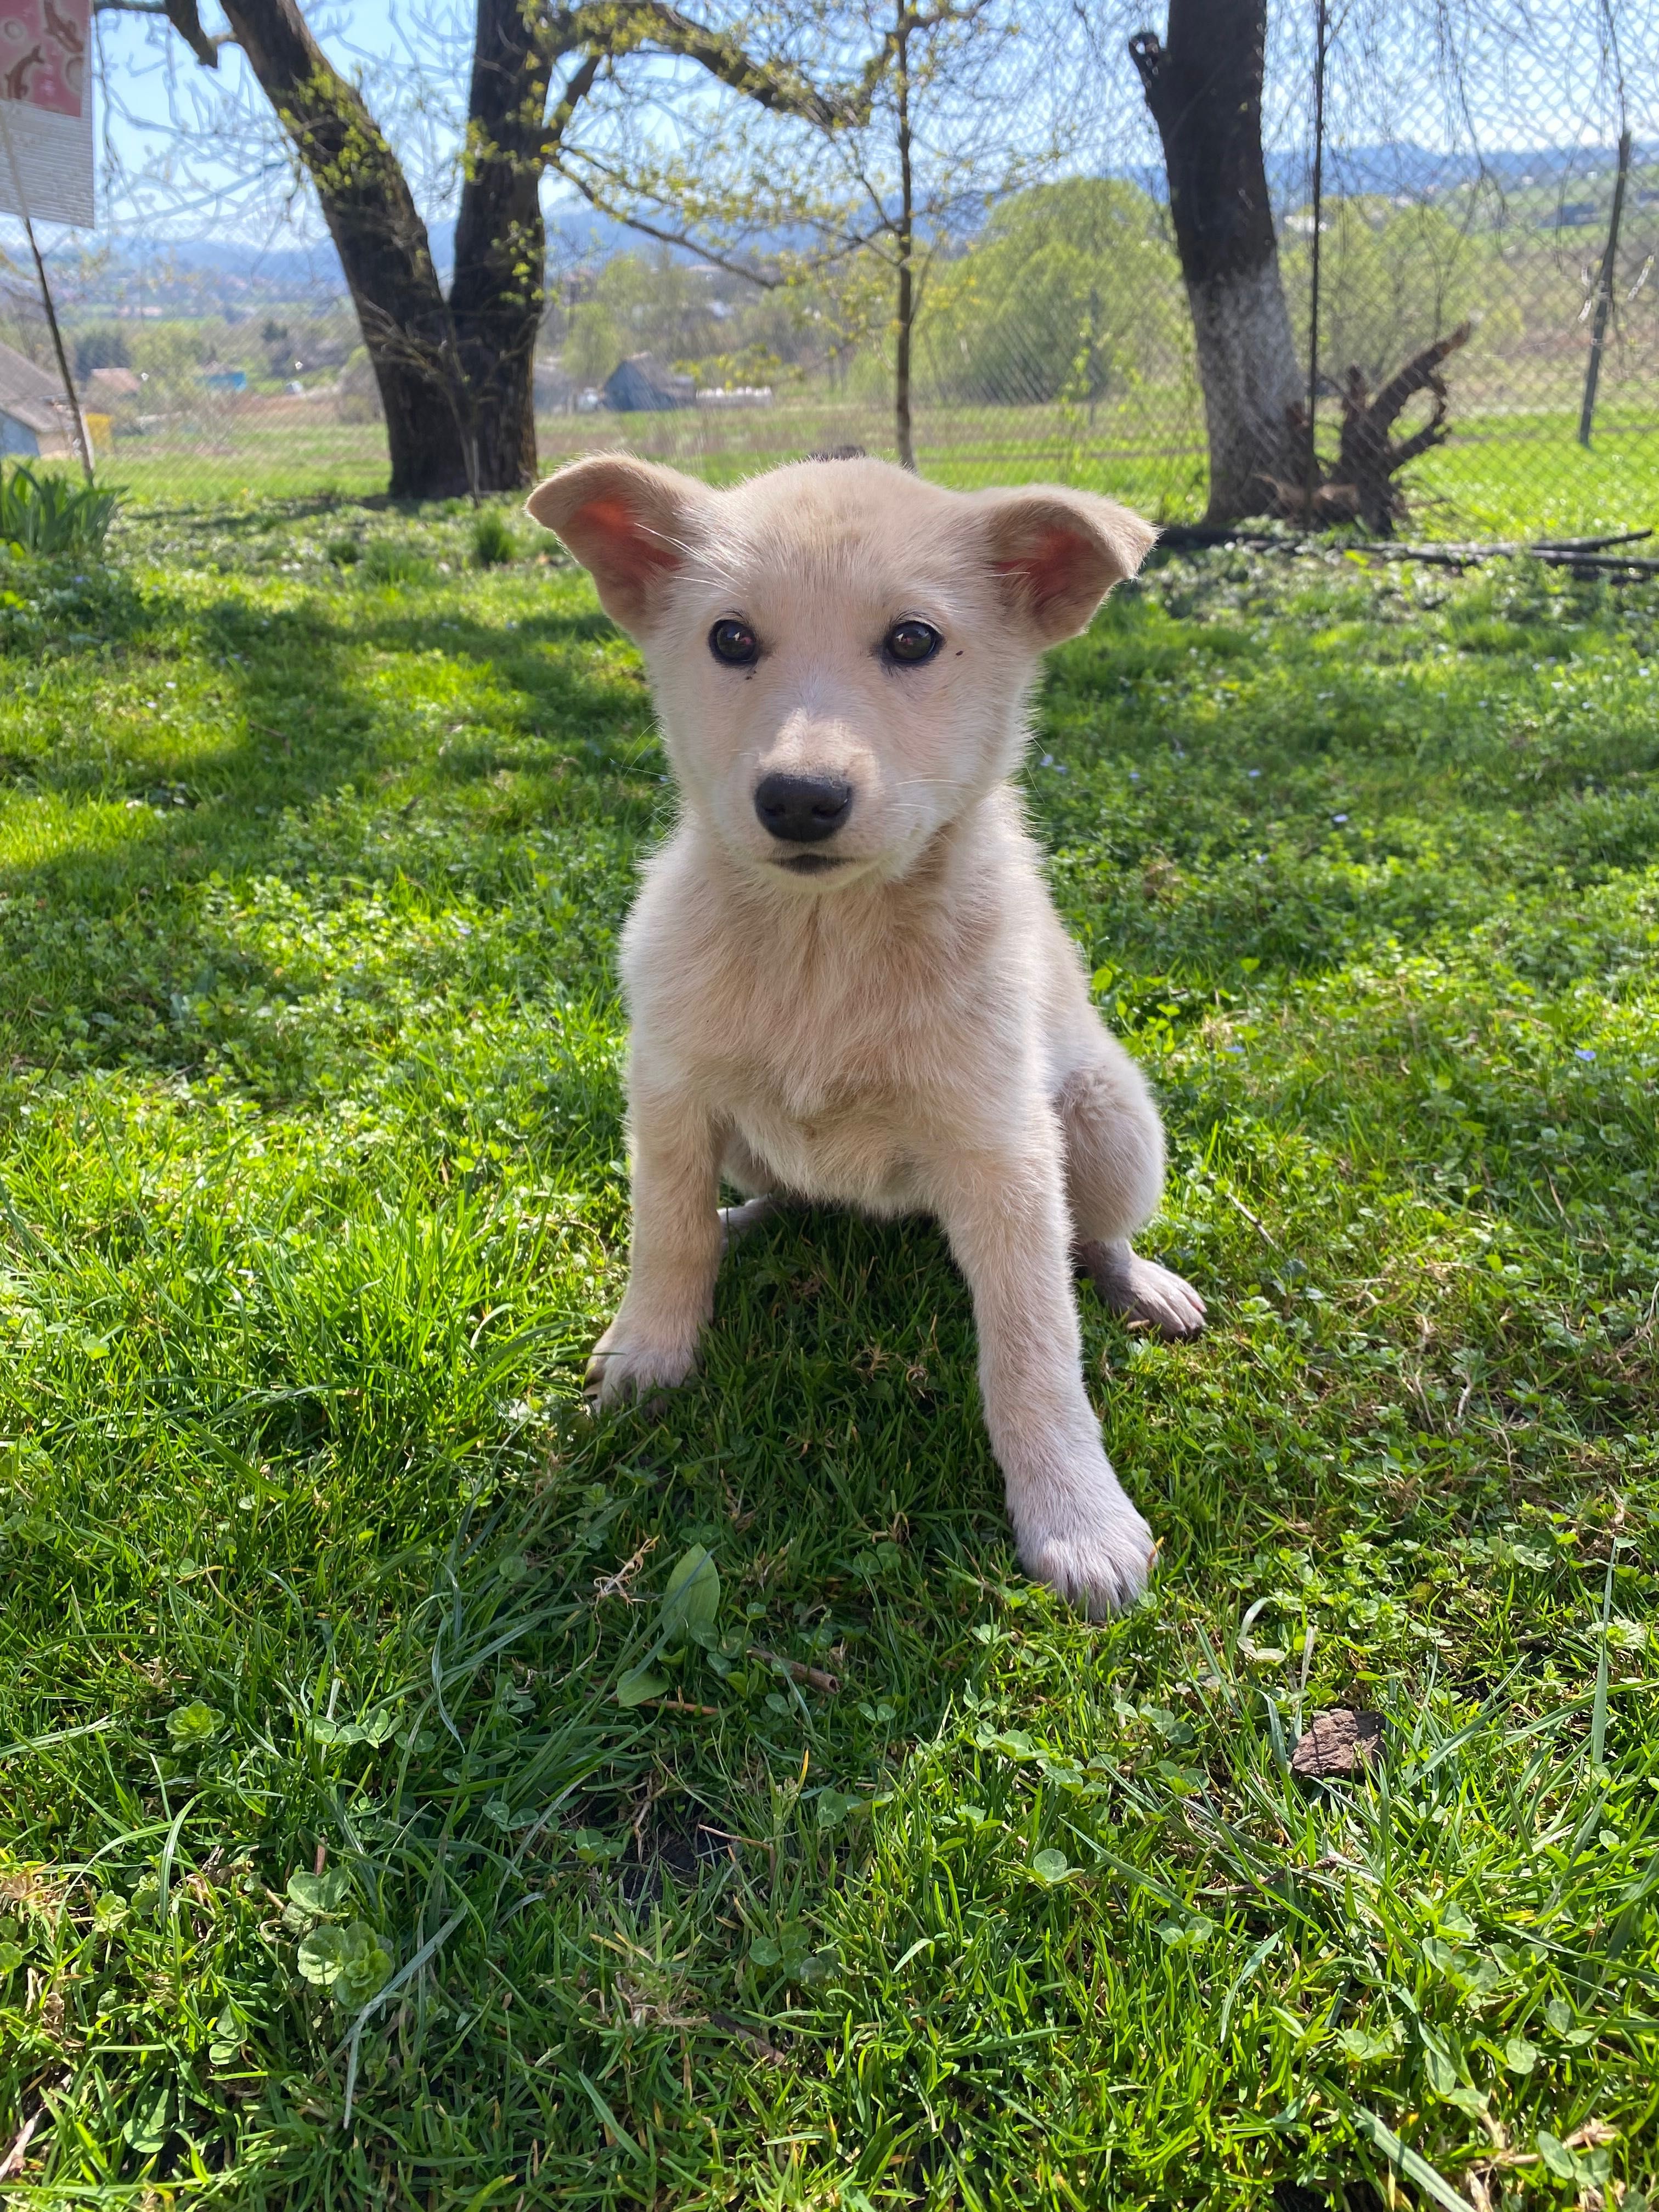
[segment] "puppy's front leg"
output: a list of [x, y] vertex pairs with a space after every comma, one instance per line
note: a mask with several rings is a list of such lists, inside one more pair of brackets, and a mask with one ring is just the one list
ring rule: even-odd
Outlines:
[[1069, 1261], [1070, 1237], [1057, 1133], [1038, 1131], [1027, 1148], [1016, 1155], [959, 1157], [948, 1164], [939, 1212], [973, 1295], [979, 1340], [981, 1390], [992, 1444], [1006, 1480], [1006, 1504], [1026, 1570], [1097, 1618], [1133, 1601], [1145, 1589], [1153, 1546], [1152, 1533], [1116, 1480], [1082, 1380], [1080, 1338]]
[[631, 1102], [630, 1130], [634, 1154], [629, 1281], [618, 1315], [595, 1346], [584, 1385], [590, 1399], [602, 1407], [683, 1382], [694, 1364], [698, 1335], [712, 1313], [714, 1287], [721, 1249], [721, 1224], [717, 1208], [719, 1147], [714, 1123], [703, 1109], [672, 1096], [636, 1094]]

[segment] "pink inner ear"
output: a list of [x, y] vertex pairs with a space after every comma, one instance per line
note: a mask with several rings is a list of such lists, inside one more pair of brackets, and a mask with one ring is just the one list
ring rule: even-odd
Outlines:
[[594, 558], [589, 565], [603, 568], [608, 579], [624, 585], [642, 586], [659, 573], [678, 566], [678, 552], [651, 531], [626, 501], [612, 496], [590, 500], [572, 518], [570, 537], [592, 543]]
[[1000, 572], [1024, 586], [1034, 611], [1040, 611], [1067, 596], [1075, 586], [1078, 562], [1092, 550], [1088, 540], [1079, 532], [1053, 526], [1031, 540], [1018, 555], [998, 564]]

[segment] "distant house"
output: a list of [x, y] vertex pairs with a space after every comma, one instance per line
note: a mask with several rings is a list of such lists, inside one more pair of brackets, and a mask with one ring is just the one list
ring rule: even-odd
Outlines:
[[690, 407], [695, 404], [696, 392], [694, 379], [664, 368], [649, 352], [628, 357], [614, 369], [603, 387], [604, 404], [612, 411], [630, 412], [662, 411]]
[[1596, 202], [1590, 201], [1564, 203], [1559, 206], [1544, 227], [1563, 229], [1589, 227], [1595, 222], [1600, 211]]
[[47, 459], [76, 459], [77, 449], [69, 407], [58, 376], [41, 369], [13, 349], [0, 343], [0, 455]]
[[228, 368], [215, 364], [210, 365], [201, 372], [200, 380], [208, 389], [222, 392], [240, 393], [247, 390], [248, 380], [246, 370], [240, 368]]
[[108, 366], [93, 369], [82, 382], [83, 398], [93, 405], [107, 410], [137, 400], [143, 393], [143, 381], [139, 374], [129, 367]]

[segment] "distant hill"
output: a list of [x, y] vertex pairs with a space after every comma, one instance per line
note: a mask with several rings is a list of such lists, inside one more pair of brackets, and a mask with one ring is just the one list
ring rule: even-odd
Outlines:
[[[228, 304], [241, 300], [287, 300], [343, 294], [347, 287], [332, 241], [325, 232], [297, 241], [289, 232], [281, 243], [264, 244], [234, 237], [168, 236], [107, 240], [106, 278], [96, 289], [128, 295], [146, 288], [159, 304], [175, 295], [222, 292]], [[550, 210], [549, 228], [568, 257], [602, 258], [642, 241], [617, 222], [580, 207]], [[439, 270], [447, 282], [453, 264], [454, 223], [446, 217], [430, 226], [428, 236]]]
[[[90, 283], [90, 304], [131, 311], [135, 304], [178, 313], [240, 313], [269, 303], [319, 302], [343, 298], [347, 288], [331, 240], [322, 232], [313, 238], [265, 244], [223, 236], [125, 240], [111, 243], [106, 267]], [[1484, 172], [1507, 191], [1565, 191], [1609, 173], [1617, 157], [1613, 147], [1486, 149], [1480, 159], [1401, 142], [1327, 149], [1327, 191], [1425, 198], [1459, 190]], [[645, 250], [648, 242], [621, 223], [577, 204], [564, 203], [548, 210], [549, 233], [563, 260], [603, 260], [619, 252]], [[1303, 205], [1310, 185], [1306, 152], [1267, 156], [1269, 187], [1280, 213]], [[454, 224], [447, 217], [432, 224], [429, 234], [435, 261], [447, 281], [453, 262]], [[1146, 168], [1127, 173], [1131, 180], [1160, 200], [1165, 192], [1162, 170]], [[951, 229], [964, 244], [982, 218], [966, 201]], [[1637, 148], [1638, 163], [1659, 159], [1659, 148]]]
[[[1479, 157], [1468, 153], [1436, 151], [1406, 141], [1352, 147], [1327, 145], [1325, 161], [1326, 190], [1338, 192], [1420, 198], [1456, 190], [1485, 174], [1505, 191], [1559, 187], [1611, 172], [1617, 161], [1616, 147], [1581, 148], [1483, 149]], [[1279, 204], [1299, 204], [1308, 194], [1310, 153], [1270, 155], [1267, 164], [1270, 190]], [[1635, 161], [1652, 161], [1657, 149], [1633, 148]]]

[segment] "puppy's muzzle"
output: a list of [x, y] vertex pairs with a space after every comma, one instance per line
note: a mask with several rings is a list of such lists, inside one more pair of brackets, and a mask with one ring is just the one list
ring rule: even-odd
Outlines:
[[754, 805], [758, 819], [768, 832], [778, 840], [796, 843], [814, 843], [830, 838], [844, 824], [852, 809], [854, 794], [851, 785], [841, 777], [771, 773], [763, 778], [755, 790]]

